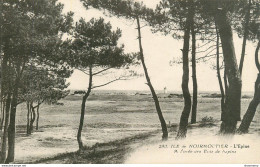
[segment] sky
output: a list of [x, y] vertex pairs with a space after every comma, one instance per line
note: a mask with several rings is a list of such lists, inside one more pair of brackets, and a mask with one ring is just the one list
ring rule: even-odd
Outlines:
[[[165, 87], [170, 91], [181, 91], [182, 71], [182, 64], [170, 66], [170, 60], [181, 58], [182, 54], [181, 50], [183, 46], [183, 41], [172, 39], [171, 35], [165, 36], [159, 33], [152, 34], [151, 27], [146, 26], [142, 30], [142, 41], [146, 65], [153, 85], [156, 90], [161, 90]], [[60, 0], [58, 1], [64, 4], [64, 13], [71, 11], [74, 12], [74, 20], [75, 22], [82, 17], [87, 21], [94, 17], [95, 18], [103, 17], [106, 21], [112, 23], [113, 29], [120, 28], [122, 31], [122, 36], [120, 40], [120, 44], [125, 44], [125, 53], [135, 52], [139, 51], [137, 36], [136, 23], [132, 20], [127, 20], [122, 18], [110, 17], [105, 16], [102, 11], [94, 9], [86, 10], [81, 3], [80, 0]], [[198, 63], [197, 68], [198, 90], [201, 91], [219, 91], [219, 87], [216, 72], [212, 67], [214, 58], [213, 61], [206, 63]], [[254, 64], [254, 52], [256, 47], [255, 43], [248, 42], [247, 45], [242, 80], [242, 91], [254, 91], [254, 84], [257, 74], [257, 70]], [[149, 90], [144, 77], [138, 77], [123, 81], [117, 81], [99, 89], [114, 90]], [[70, 84], [69, 89], [87, 89], [88, 83], [88, 76], [82, 72], [75, 70], [71, 77], [67, 80]], [[96, 86], [110, 81], [123, 73], [120, 69], [109, 74], [99, 77], [95, 77], [93, 80], [93, 85]], [[242, 40], [234, 33], [233, 36], [237, 59], [239, 65], [242, 44]], [[154, 8], [159, 1], [160, 0], [144, 0], [143, 2], [149, 7]], [[132, 68], [139, 73], [143, 73], [142, 65]], [[192, 92], [192, 86], [191, 67], [190, 69], [190, 77], [189, 87]], [[198, 58], [204, 54], [197, 54]], [[145, 21], [140, 24], [145, 25]]]

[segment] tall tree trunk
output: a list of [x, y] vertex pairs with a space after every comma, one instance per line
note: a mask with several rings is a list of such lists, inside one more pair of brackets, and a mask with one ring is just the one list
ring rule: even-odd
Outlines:
[[12, 98], [11, 107], [10, 117], [10, 121], [8, 129], [8, 155], [6, 161], [6, 163], [9, 163], [14, 161], [15, 149], [15, 127], [16, 115], [17, 99], [18, 91], [17, 89], [19, 88], [15, 88], [14, 93]]
[[193, 100], [192, 107], [191, 124], [192, 124], [196, 123], [197, 107], [197, 103], [198, 87], [197, 82], [196, 65], [196, 34], [194, 26], [194, 17], [192, 20], [191, 26], [192, 42], [192, 71], [193, 87]]
[[1, 137], [1, 151], [0, 162], [1, 164], [5, 163], [6, 158], [7, 146], [8, 129], [9, 119], [10, 113], [11, 97], [11, 93], [9, 92], [7, 96], [6, 102], [5, 115], [4, 129]]
[[20, 70], [20, 64], [18, 64], [17, 67], [17, 72], [18, 74], [15, 80], [15, 82], [13, 90], [13, 94], [11, 102], [11, 106], [10, 119], [8, 130], [8, 155], [5, 163], [9, 163], [14, 161], [15, 151], [15, 138], [16, 120], [16, 111], [18, 103], [17, 104], [18, 98], [18, 92], [20, 80], [21, 74], [22, 72]]
[[[0, 103], [1, 107], [0, 105], [1, 110], [0, 113], [1, 111], [0, 124], [0, 132], [2, 132], [2, 130], [4, 122], [4, 100], [2, 96], [2, 90], [1, 92], [2, 88], [0, 91]], [[0, 82], [2, 81], [1, 79]], [[2, 85], [1, 82], [0, 84]]]
[[222, 122], [220, 132], [226, 134], [232, 134], [235, 132], [236, 128], [237, 121], [241, 120], [240, 116], [241, 102], [241, 81], [236, 58], [233, 40], [232, 30], [227, 18], [226, 11], [220, 8], [217, 13], [216, 16], [216, 22], [217, 26], [219, 29], [219, 33], [222, 45], [223, 52], [225, 65], [226, 70], [228, 79], [229, 85], [228, 89], [226, 93], [225, 106], [224, 112], [222, 112], [221, 118]]
[[144, 71], [147, 82], [148, 87], [149, 86], [152, 96], [153, 97], [156, 108], [157, 113], [161, 124], [162, 132], [163, 133], [162, 138], [163, 140], [167, 140], [168, 138], [168, 132], [166, 123], [161, 110], [158, 98], [154, 89], [151, 82], [146, 65], [144, 60], [143, 47], [142, 49], [141, 31], [139, 18], [137, 15], [137, 24], [139, 44], [140, 53], [140, 57], [141, 61]]
[[[10, 68], [11, 64], [9, 60], [10, 55], [9, 52], [10, 52], [9, 39], [7, 38], [3, 41], [4, 40], [0, 39], [0, 47], [1, 55], [3, 58], [1, 66], [1, 99], [3, 102], [3, 97], [5, 97], [5, 107], [4, 116], [5, 114], [4, 123], [4, 129], [1, 138], [1, 150], [0, 163], [6, 163], [7, 145], [7, 139], [8, 141], [8, 147], [9, 145], [9, 126], [8, 126], [11, 121], [10, 114], [10, 110], [12, 101], [11, 96], [12, 98], [12, 92], [11, 75]], [[0, 6], [2, 9], [3, 1], [3, 0], [0, 0]], [[11, 108], [11, 113], [12, 111], [12, 109]], [[4, 46], [3, 48], [1, 47]], [[3, 50], [3, 55], [2, 53]]]
[[35, 121], [36, 117], [35, 109], [31, 103], [31, 114], [32, 114], [30, 122], [30, 133], [34, 132], [33, 131], [33, 125]]
[[247, 12], [245, 17], [244, 30], [243, 42], [242, 47], [241, 58], [240, 60], [239, 71], [242, 78], [242, 72], [244, 60], [246, 47], [246, 44], [249, 31], [248, 28], [250, 17], [251, 1], [252, 0], [247, 0], [249, 1], [248, 6]]
[[[3, 77], [2, 69], [1, 70], [0, 83], [0, 109], [1, 107], [0, 111], [1, 109], [0, 114], [1, 114], [0, 116], [0, 120], [1, 124], [0, 127], [0, 131], [2, 131], [3, 124], [4, 118], [3, 102], [3, 97], [2, 92], [3, 94], [2, 90], [3, 92], [2, 85], [2, 75]], [[1, 63], [0, 61], [1, 67], [2, 68], [3, 64], [2, 63], [2, 59], [1, 54], [2, 56], [1, 46], [0, 47], [0, 59]], [[0, 44], [1, 45], [1, 42]]]
[[0, 131], [4, 130], [3, 129], [4, 123], [5, 117], [4, 119], [5, 115], [5, 108], [6, 102], [3, 98], [4, 97], [0, 97], [2, 98], [2, 106], [1, 105], [2, 115], [1, 126]]
[[216, 28], [217, 39], [216, 48], [217, 52], [216, 50], [217, 60], [216, 59], [217, 64], [217, 76], [219, 84], [221, 95], [221, 112], [225, 111], [224, 110], [225, 100], [225, 95], [224, 88], [222, 82], [220, 71], [220, 62], [219, 58], [220, 60], [219, 47], [219, 35], [217, 27]]
[[189, 81], [189, 56], [188, 58], [189, 50], [190, 30], [190, 23], [194, 16], [194, 11], [193, 0], [190, 0], [190, 5], [188, 10], [189, 10], [185, 25], [184, 36], [184, 43], [182, 52], [183, 54], [183, 69], [182, 84], [182, 88], [184, 100], [184, 107], [183, 111], [181, 115], [178, 133], [177, 134], [176, 139], [181, 139], [186, 137], [188, 122], [188, 120], [191, 108], [191, 98], [188, 85]]
[[[7, 40], [4, 46], [3, 50], [4, 52], [1, 71], [2, 76], [1, 77], [1, 98], [2, 102], [3, 100], [4, 95], [6, 97], [5, 101], [4, 118], [5, 116], [4, 121], [3, 132], [1, 138], [1, 150], [0, 163], [5, 163], [7, 151], [7, 147], [8, 131], [8, 127], [10, 116], [11, 95], [11, 89], [10, 72], [8, 64], [9, 60], [8, 52], [9, 50], [9, 41]], [[2, 2], [4, 1], [1, 1], [1, 5], [2, 7]], [[1, 42], [2, 44], [2, 41]]]
[[2, 101], [3, 99], [0, 94], [0, 98], [1, 98], [0, 100], [1, 106], [0, 105], [1, 109], [0, 113], [1, 111], [0, 124], [0, 131], [1, 133], [3, 129], [4, 119], [4, 113], [5, 113], [3, 109], [3, 102]]
[[92, 86], [92, 66], [90, 66], [89, 69], [89, 84], [88, 89], [84, 96], [83, 97], [81, 107], [81, 111], [80, 122], [77, 135], [77, 139], [79, 147], [79, 150], [83, 150], [84, 146], [83, 148], [83, 143], [81, 137], [84, 121], [85, 111], [85, 105], [86, 101], [89, 96], [91, 92]]
[[[0, 42], [0, 53], [1, 69], [0, 85], [0, 94], [1, 110], [1, 127], [0, 129], [2, 133], [2, 131], [4, 120], [4, 108], [3, 103], [4, 105], [4, 101], [3, 96], [4, 98], [3, 89], [4, 91], [3, 86], [3, 78], [4, 74], [3, 65], [3, 61], [2, 57], [7, 57], [5, 56], [1, 56], [4, 55], [3, 52], [3, 40], [1, 37]], [[3, 5], [3, 0], [0, 0], [0, 11], [2, 11]], [[0, 26], [0, 35], [2, 35], [2, 26]], [[1, 23], [0, 23], [1, 25], [3, 24]]]
[[29, 102], [27, 102], [27, 135], [31, 134], [30, 133], [30, 116], [31, 110]]
[[[2, 55], [1, 53], [2, 60], [1, 63], [1, 94], [0, 99], [1, 97], [1, 103], [5, 102], [4, 101], [4, 97], [9, 93], [8, 90], [10, 84], [8, 84], [9, 80], [8, 69], [9, 68], [8, 65], [8, 59], [9, 59], [7, 54], [9, 42], [7, 40], [6, 45], [3, 49], [4, 49], [4, 53], [3, 57]], [[4, 109], [2, 109], [2, 108], [5, 105], [1, 106], [2, 115], [2, 120], [1, 125], [3, 125], [4, 115], [5, 115], [4, 113]], [[1, 52], [2, 53], [2, 45], [1, 47], [0, 45]], [[2, 8], [2, 3], [4, 2], [0, 1], [1, 2], [1, 6]], [[3, 42], [0, 39], [1, 43]], [[1, 129], [2, 131], [2, 126]]]
[[260, 67], [258, 57], [258, 53], [260, 45], [260, 41], [259, 40], [255, 53], [256, 67], [257, 65], [258, 71], [259, 71], [258, 76], [255, 83], [255, 89], [254, 96], [251, 102], [250, 103], [246, 113], [245, 114], [239, 127], [238, 130], [239, 133], [247, 133], [250, 125], [252, 121], [256, 111], [258, 104], [259, 106], [260, 100]]
[[39, 128], [39, 115], [40, 117], [39, 113], [40, 105], [38, 102], [37, 111], [36, 109], [37, 114], [36, 121], [36, 130], [40, 129]]

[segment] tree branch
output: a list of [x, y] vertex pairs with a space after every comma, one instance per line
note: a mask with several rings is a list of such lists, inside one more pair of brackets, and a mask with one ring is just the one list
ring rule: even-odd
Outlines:
[[[196, 53], [200, 53], [205, 52], [212, 48], [213, 47], [217, 46], [215, 45], [213, 45], [209, 47], [205, 50], [196, 52]], [[214, 48], [211, 52], [216, 49]]]
[[102, 70], [98, 72], [91, 74], [94, 76], [106, 71], [112, 68], [110, 67], [107, 68]]
[[86, 74], [87, 75], [88, 75], [90, 74], [85, 71], [85, 70], [78, 68], [77, 67], [78, 70]]
[[44, 101], [43, 99], [41, 102], [37, 102], [39, 103], [35, 106], [32, 106], [34, 109], [41, 105]]
[[197, 48], [201, 48], [207, 45], [213, 41], [208, 41], [208, 42], [204, 44], [201, 46], [197, 46]]
[[115, 79], [104, 84], [96, 86], [93, 86], [92, 89], [93, 89], [105, 86], [116, 81], [121, 80], [126, 80], [128, 79], [124, 79], [120, 77], [120, 78]]
[[[200, 60], [204, 60], [206, 58], [210, 58], [214, 56], [216, 56], [216, 54], [210, 54], [212, 55], [207, 55], [196, 59], [197, 61]], [[220, 54], [221, 54], [221, 53], [220, 52]]]
[[[142, 28], [141, 29], [148, 26], [149, 25], [145, 25], [139, 28]], [[138, 28], [134, 28], [137, 29], [138, 29]]]

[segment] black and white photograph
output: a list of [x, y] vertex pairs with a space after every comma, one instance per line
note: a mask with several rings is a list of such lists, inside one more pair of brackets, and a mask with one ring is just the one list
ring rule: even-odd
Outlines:
[[0, 0], [0, 137], [0, 164], [6, 167], [16, 165], [23, 167], [40, 164], [46, 166], [55, 164], [62, 166], [68, 164], [74, 166], [96, 164], [148, 164], [175, 164], [196, 165], [200, 164], [231, 165], [241, 165], [241, 167], [258, 167], [260, 163], [260, 55], [260, 0]]

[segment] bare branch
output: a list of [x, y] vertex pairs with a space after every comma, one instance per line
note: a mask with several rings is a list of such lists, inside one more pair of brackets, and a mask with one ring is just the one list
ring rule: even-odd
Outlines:
[[79, 68], [77, 68], [78, 70], [86, 74], [87, 75], [88, 75], [90, 74], [83, 69]]
[[[213, 47], [217, 46], [215, 45], [213, 45], [209, 47], [205, 50], [196, 52], [197, 53], [207, 52], [207, 51]], [[212, 51], [216, 49], [214, 47], [214, 49]]]
[[91, 87], [93, 88], [91, 89], [93, 89], [105, 86], [116, 81], [121, 80], [128, 80], [125, 78], [120, 77], [118, 78], [113, 80], [101, 85]]
[[208, 52], [205, 56], [206, 57], [207, 56], [215, 50], [217, 49], [215, 48], [214, 48]]
[[[150, 26], [146, 24], [147, 25], [145, 25], [139, 28], [142, 28], [141, 29], [145, 27]], [[138, 28], [134, 28], [137, 29], [138, 29]]]
[[112, 68], [110, 67], [107, 68], [92, 74], [94, 76], [106, 71]]
[[[206, 54], [208, 55], [195, 59], [198, 61], [199, 60], [203, 60], [207, 58], [213, 58], [211, 57], [216, 56], [216, 54], [212, 54], [210, 55]], [[220, 54], [222, 54], [221, 52]]]
[[45, 100], [40, 101], [42, 102], [37, 102], [39, 103], [35, 106], [32, 106], [34, 109], [41, 105]]
[[197, 46], [197, 48], [201, 48], [207, 45], [213, 41], [208, 41], [207, 43], [202, 45], [203, 46]]
[[212, 41], [210, 42], [214, 41], [215, 42], [216, 41], [215, 38], [213, 39], [198, 39], [196, 40], [205, 41]]

